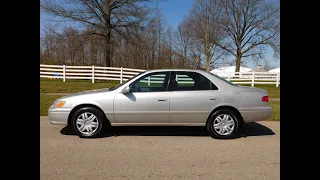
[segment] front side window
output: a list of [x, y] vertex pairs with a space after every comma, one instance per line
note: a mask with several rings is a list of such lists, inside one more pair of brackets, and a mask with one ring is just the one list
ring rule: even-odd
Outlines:
[[144, 76], [139, 79], [131, 84], [130, 86], [131, 92], [163, 92], [167, 90], [169, 74], [169, 72], [158, 72], [156, 73], [151, 73]]
[[146, 73], [144, 72], [140, 72], [140, 73], [134, 76], [133, 76], [127, 80], [126, 80], [119, 84], [115, 86], [108, 89], [110, 91], [116, 90], [117, 89], [132, 79], [142, 74], [142, 73]]
[[172, 74], [170, 80], [169, 87], [171, 91], [189, 91], [208, 90], [217, 90], [218, 88], [208, 79], [204, 76], [196, 72], [183, 72], [177, 71], [179, 72], [172, 72]]

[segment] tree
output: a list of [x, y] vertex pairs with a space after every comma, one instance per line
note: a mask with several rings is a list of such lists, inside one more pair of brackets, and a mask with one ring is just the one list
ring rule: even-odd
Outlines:
[[103, 37], [104, 41], [105, 48], [104, 49], [105, 63], [106, 67], [111, 65], [111, 38], [113, 33], [117, 33], [123, 35], [125, 31], [128, 31], [130, 27], [143, 27], [149, 13], [152, 9], [147, 6], [147, 2], [152, 2], [152, 0], [65, 0], [60, 4], [55, 1], [49, 0], [41, 0], [40, 5], [40, 9], [45, 12], [55, 16], [60, 17], [67, 20], [71, 20], [82, 24], [91, 28], [92, 31], [91, 34], [95, 34]]
[[187, 27], [186, 26], [186, 20], [184, 20], [181, 24], [180, 23], [174, 33], [175, 50], [176, 49], [181, 55], [182, 53], [183, 63], [184, 68], [187, 64], [187, 55], [190, 44], [190, 35]]
[[170, 25], [167, 29], [166, 34], [166, 40], [169, 53], [168, 52], [169, 60], [169, 68], [171, 68], [173, 64], [172, 63], [172, 55], [173, 55], [172, 51], [173, 45], [172, 47], [173, 35], [173, 31], [171, 26]]
[[160, 63], [163, 58], [162, 57], [162, 42], [164, 34], [164, 28], [165, 28], [163, 24], [163, 17], [161, 13], [159, 13], [157, 19], [156, 17], [155, 29], [156, 27], [157, 38], [158, 42], [157, 40], [158, 51], [157, 64], [157, 68], [160, 68]]
[[263, 58], [263, 52], [267, 46], [272, 47], [277, 57], [280, 52], [280, 43], [279, 39], [280, 33], [280, 19], [279, 21], [280, 6], [274, 3], [269, 3], [264, 0], [222, 0], [219, 5], [222, 13], [219, 17], [219, 28], [225, 33], [226, 37], [222, 42], [215, 43], [220, 47], [234, 56], [236, 60], [236, 72], [239, 72], [242, 59], [246, 57]]
[[219, 1], [217, 0], [196, 0], [190, 13], [188, 18], [188, 22], [187, 26], [190, 31], [190, 33], [195, 41], [197, 41], [196, 44], [200, 45], [200, 48], [205, 58], [205, 66], [207, 71], [210, 71], [210, 67], [212, 63], [221, 58], [224, 52], [218, 47], [216, 45], [222, 38], [222, 34], [218, 27], [217, 20], [220, 16]]

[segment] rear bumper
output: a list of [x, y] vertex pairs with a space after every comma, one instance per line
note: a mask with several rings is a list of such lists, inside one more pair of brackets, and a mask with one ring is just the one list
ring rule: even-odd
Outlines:
[[240, 112], [243, 118], [244, 122], [250, 122], [266, 120], [272, 116], [272, 107], [268, 106], [266, 107], [248, 108], [243, 109], [239, 109]]
[[49, 121], [50, 123], [56, 125], [60, 125], [67, 126], [68, 124], [68, 117], [70, 113], [71, 110], [69, 109], [64, 109], [62, 108], [58, 109], [54, 109], [50, 108], [48, 111], [48, 115]]

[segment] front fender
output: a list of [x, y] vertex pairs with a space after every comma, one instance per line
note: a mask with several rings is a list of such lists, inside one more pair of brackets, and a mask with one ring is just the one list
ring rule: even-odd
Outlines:
[[72, 106], [72, 110], [77, 107], [83, 105], [92, 105], [97, 107], [104, 113], [106, 117], [110, 122], [110, 123], [114, 123], [115, 121], [113, 113], [113, 101], [111, 105], [110, 103], [110, 108], [102, 108], [106, 106], [102, 104], [103, 102], [102, 103], [97, 101], [91, 100], [87, 99], [89, 100], [82, 101], [78, 101], [74, 102], [74, 104]]

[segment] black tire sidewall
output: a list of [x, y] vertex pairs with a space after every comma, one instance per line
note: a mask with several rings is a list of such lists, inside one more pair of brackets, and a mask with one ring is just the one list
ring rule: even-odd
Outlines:
[[[212, 137], [218, 139], [228, 139], [235, 138], [238, 133], [239, 125], [239, 119], [233, 111], [226, 109], [222, 109], [213, 113], [209, 119], [207, 125], [207, 130], [211, 136]], [[232, 116], [232, 119], [233, 117], [235, 124], [235, 128], [234, 126], [233, 132], [228, 135], [221, 135], [216, 132], [212, 126], [215, 119], [218, 115], [222, 115], [220, 114], [226, 114]]]
[[[85, 137], [87, 138], [96, 137], [100, 135], [104, 126], [104, 119], [103, 115], [100, 111], [95, 108], [91, 107], [84, 107], [82, 108], [81, 108], [74, 113], [72, 117], [72, 125], [73, 129], [79, 137]], [[89, 135], [84, 134], [79, 131], [76, 126], [76, 121], [79, 115], [85, 112], [88, 112], [94, 114], [96, 117], [99, 123], [98, 128], [93, 134]]]

